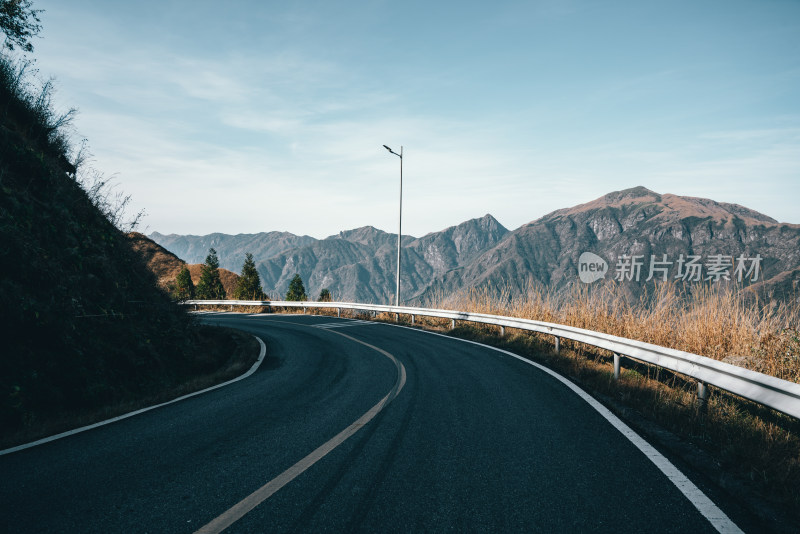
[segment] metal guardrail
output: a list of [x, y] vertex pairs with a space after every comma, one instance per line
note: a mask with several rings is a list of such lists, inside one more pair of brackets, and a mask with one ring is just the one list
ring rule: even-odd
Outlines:
[[423, 316], [450, 319], [453, 328], [456, 320], [488, 324], [500, 326], [502, 336], [506, 327], [552, 335], [555, 339], [555, 350], [559, 350], [561, 337], [611, 351], [614, 355], [614, 377], [619, 378], [621, 356], [644, 362], [673, 371], [697, 380], [699, 402], [705, 403], [708, 393], [707, 384], [717, 387], [796, 418], [800, 419], [800, 384], [787, 381], [699, 355], [638, 341], [579, 328], [533, 320], [486, 314], [436, 309], [337, 302], [256, 301], [220, 300], [189, 300], [182, 303], [187, 305], [236, 306], [260, 306], [290, 308], [319, 308], [336, 309], [339, 316], [343, 309], [410, 315], [413, 325], [416, 316]]

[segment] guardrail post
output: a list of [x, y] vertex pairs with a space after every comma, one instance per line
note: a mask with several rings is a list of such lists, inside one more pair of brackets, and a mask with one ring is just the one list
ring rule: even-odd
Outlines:
[[455, 319], [451, 319], [451, 325], [450, 329], [452, 330], [455, 329]]
[[306, 314], [306, 308], [307, 307], [303, 306], [303, 314]]
[[234, 307], [232, 303], [230, 306], [230, 311], [234, 311], [233, 310]]
[[560, 337], [556, 336], [554, 336], [554, 345], [555, 345], [554, 349], [555, 353], [559, 353], [560, 351]]
[[196, 304], [194, 304], [194, 310], [197, 311], [198, 309], [198, 305]]
[[414, 325], [415, 323], [415, 315], [412, 314], [411, 317], [411, 324]]
[[399, 313], [395, 313], [395, 322], [399, 322]]
[[701, 410], [706, 408], [707, 404], [708, 396], [708, 388], [706, 384], [702, 381], [698, 381], [697, 386], [697, 395], [699, 407]]
[[341, 316], [341, 308], [337, 308], [337, 317], [340, 318]]
[[500, 328], [500, 337], [504, 337], [505, 333], [505, 327], [501, 325]]
[[614, 379], [618, 381], [620, 374], [620, 362], [621, 358], [619, 354], [614, 352], [613, 357]]

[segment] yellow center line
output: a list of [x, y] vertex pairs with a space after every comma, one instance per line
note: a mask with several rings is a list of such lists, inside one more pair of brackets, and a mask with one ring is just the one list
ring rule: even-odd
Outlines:
[[252, 493], [220, 515], [196, 531], [196, 534], [220, 533], [252, 510], [310, 467], [372, 420], [377, 414], [397, 396], [404, 386], [406, 381], [406, 372], [404, 366], [394, 356], [380, 348], [337, 331], [332, 332], [375, 350], [390, 359], [395, 365], [398, 371], [398, 377], [393, 387], [387, 395], [357, 420], [335, 436], [279, 475]]

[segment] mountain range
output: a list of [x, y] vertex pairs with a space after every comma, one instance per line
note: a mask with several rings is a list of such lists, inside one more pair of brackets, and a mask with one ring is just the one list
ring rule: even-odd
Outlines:
[[[746, 207], [706, 199], [656, 193], [641, 186], [608, 194], [591, 202], [553, 212], [509, 232], [491, 214], [421, 237], [403, 236], [401, 256], [401, 301], [416, 304], [434, 294], [447, 294], [465, 288], [486, 286], [497, 290], [522, 291], [532, 283], [559, 290], [583, 283], [580, 270], [589, 267], [584, 253], [591, 253], [606, 280], [617, 280], [635, 295], [647, 284], [671, 279], [685, 284], [736, 283], [757, 287], [766, 293], [795, 294], [800, 276], [800, 225], [784, 224]], [[372, 303], [388, 303], [394, 300], [398, 236], [369, 226], [341, 232], [321, 240], [282, 232], [230, 235], [216, 233], [204, 236], [151, 234], [149, 238], [190, 263], [202, 263], [211, 246], [217, 250], [222, 268], [240, 271], [246, 251], [253, 253], [265, 291], [273, 297], [283, 296], [294, 273], [300, 274], [312, 299], [325, 287], [338, 299]]]

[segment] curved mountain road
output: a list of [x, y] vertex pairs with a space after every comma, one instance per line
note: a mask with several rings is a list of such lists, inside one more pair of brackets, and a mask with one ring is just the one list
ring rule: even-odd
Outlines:
[[749, 528], [753, 526], [731, 502], [701, 507], [717, 528], [641, 450], [575, 392], [554, 377], [512, 356], [485, 347], [406, 328], [319, 316], [210, 314], [204, 320], [238, 328], [259, 336], [267, 345], [267, 356], [260, 368], [246, 380], [105, 426], [0, 457], [0, 532], [194, 532], [207, 526], [231, 524], [225, 532], [408, 532], [431, 531], [527, 532], [531, 531], [692, 532], [739, 531], [725, 514]]

